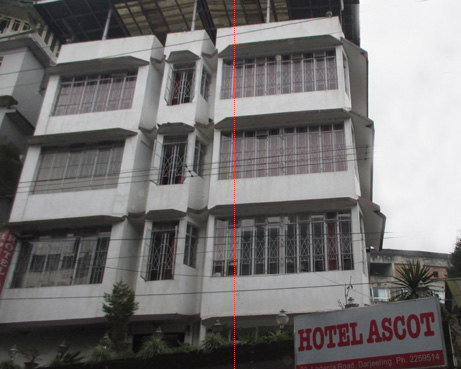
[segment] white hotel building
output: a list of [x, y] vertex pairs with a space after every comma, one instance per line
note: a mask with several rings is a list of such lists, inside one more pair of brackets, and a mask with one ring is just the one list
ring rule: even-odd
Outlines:
[[[161, 43], [154, 34], [94, 41], [63, 44], [55, 67], [48, 68], [49, 80], [34, 136], [29, 139], [29, 148], [8, 227], [20, 236], [0, 302], [0, 355], [4, 356], [11, 345], [38, 346], [45, 356], [54, 357], [56, 345], [65, 339], [76, 350], [86, 351], [102, 337], [105, 331], [102, 308], [103, 296], [120, 279], [132, 286], [140, 305], [129, 331], [134, 344], [160, 327], [167, 338], [196, 344], [217, 320], [231, 328], [234, 311], [234, 273], [235, 277], [237, 329], [263, 331], [276, 328], [275, 317], [283, 308], [291, 318], [298, 314], [338, 309], [345, 301], [345, 285], [354, 285], [348, 296], [361, 306], [370, 304], [366, 248], [382, 246], [385, 218], [372, 200], [374, 122], [368, 118], [368, 54], [357, 45], [359, 36], [345, 32], [341, 22], [359, 22], [344, 10], [333, 10], [333, 16], [316, 16], [305, 20], [279, 16], [277, 23], [248, 22], [235, 28], [235, 83], [233, 79], [234, 28], [218, 28], [214, 43], [206, 29], [169, 33]], [[127, 29], [131, 29], [120, 8], [116, 8]]]

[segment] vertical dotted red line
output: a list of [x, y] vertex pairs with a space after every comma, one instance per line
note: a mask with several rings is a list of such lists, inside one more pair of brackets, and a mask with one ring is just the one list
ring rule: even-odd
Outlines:
[[234, 302], [233, 311], [233, 359], [234, 369], [236, 369], [236, 268], [236, 201], [236, 163], [235, 159], [236, 157], [235, 144], [236, 122], [236, 112], [235, 89], [236, 85], [235, 70], [235, 60], [236, 52], [235, 54], [236, 32], [236, 5], [234, 0], [233, 5], [233, 110], [234, 114], [233, 121], [233, 261], [234, 265], [233, 288], [233, 304]]

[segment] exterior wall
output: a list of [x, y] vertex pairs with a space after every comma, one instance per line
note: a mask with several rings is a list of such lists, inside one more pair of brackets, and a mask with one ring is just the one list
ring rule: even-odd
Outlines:
[[434, 292], [443, 300], [445, 295], [445, 280], [447, 276], [446, 270], [450, 265], [449, 254], [434, 253], [428, 252], [400, 250], [383, 250], [379, 252], [372, 250], [370, 261], [370, 288], [380, 289], [387, 291], [388, 297], [379, 298], [379, 296], [371, 300], [374, 302], [384, 302], [400, 293], [400, 289], [395, 286], [395, 277], [399, 275], [398, 270], [408, 261], [419, 261], [423, 267], [425, 265], [430, 267], [431, 272], [437, 272], [438, 276], [433, 276], [433, 281], [429, 287]]
[[[132, 330], [138, 334], [151, 334], [160, 324], [163, 331], [184, 332], [186, 341], [196, 344], [218, 317], [229, 323], [233, 314], [233, 278], [212, 276], [216, 217], [233, 217], [234, 193], [239, 216], [350, 211], [353, 266], [351, 270], [239, 276], [235, 278], [237, 317], [244, 319], [248, 328], [275, 326], [272, 317], [284, 308], [290, 315], [337, 309], [345, 304], [345, 284], [355, 285], [348, 296], [361, 306], [369, 304], [368, 278], [362, 209], [358, 203], [362, 194], [354, 128], [356, 124], [348, 113], [363, 93], [354, 91], [360, 85], [354, 78], [363, 82], [363, 73], [345, 78], [342, 53], [352, 62], [351, 51], [341, 43], [342, 31], [337, 17], [305, 22], [281, 22], [272, 28], [264, 24], [238, 27], [237, 46], [249, 55], [250, 51], [266, 55], [288, 38], [286, 52], [326, 49], [335, 49], [338, 89], [236, 99], [239, 129], [276, 128], [343, 123], [347, 169], [339, 171], [236, 179], [218, 180], [222, 131], [231, 130], [228, 122], [233, 119], [233, 99], [221, 100], [222, 63], [233, 44], [233, 29], [219, 29], [216, 48], [203, 30], [168, 35], [164, 51], [154, 36], [148, 36], [66, 45], [62, 48], [57, 67], [50, 78], [36, 132], [37, 140], [29, 149], [10, 221], [25, 231], [38, 229], [45, 223], [58, 229], [68, 228], [70, 221], [96, 227], [95, 222], [112, 217], [112, 229], [103, 282], [95, 285], [75, 285], [62, 287], [10, 288], [3, 293], [4, 300], [0, 302], [0, 325], [11, 326], [32, 322], [55, 325], [66, 324], [76, 319], [97, 320], [103, 317], [101, 307], [103, 294], [110, 291], [113, 283], [123, 279], [134, 289], [140, 304]], [[55, 139], [68, 141], [67, 146], [85, 141], [124, 140], [125, 144], [117, 188], [36, 194], [31, 191], [43, 148], [56, 144]], [[125, 63], [139, 65], [132, 109], [59, 116], [53, 115], [61, 77], [84, 75], [89, 67], [99, 65], [98, 73], [123, 70]], [[171, 252], [173, 277], [147, 281], [147, 265], [151, 263], [152, 229], [167, 222], [176, 224], [174, 248]], [[191, 102], [169, 106], [163, 97], [169, 87], [171, 65], [195, 62], [194, 96]], [[187, 136], [182, 179], [176, 184], [163, 183], [159, 180], [164, 164], [164, 142], [177, 136]], [[188, 224], [198, 229], [197, 262], [195, 267], [187, 266], [185, 260]], [[196, 173], [194, 167], [196, 139], [205, 144], [206, 150], [203, 174]], [[210, 96], [207, 102], [200, 93], [203, 66], [211, 73]], [[35, 298], [36, 302], [17, 308], [21, 299]], [[56, 300], [55, 308], [49, 309], [50, 298]], [[132, 136], [120, 133], [121, 129], [131, 131]], [[329, 110], [325, 115], [314, 115], [323, 110]], [[109, 139], [103, 129], [113, 132]], [[14, 267], [8, 276], [11, 283]]]
[[[214, 68], [214, 61], [206, 56], [215, 54], [215, 49], [205, 30], [198, 31], [168, 34], [165, 48], [165, 68], [160, 95], [159, 108], [157, 118], [158, 124], [181, 122], [193, 127], [196, 122], [204, 124], [208, 124], [208, 119], [212, 118], [210, 111], [210, 107], [212, 100], [208, 102], [201, 96], [200, 91], [202, 71], [204, 64], [211, 73]], [[170, 87], [171, 82], [170, 77], [173, 66], [179, 63], [195, 63], [195, 68], [193, 88], [193, 98], [191, 102], [174, 105], [169, 105], [165, 99], [167, 89]]]

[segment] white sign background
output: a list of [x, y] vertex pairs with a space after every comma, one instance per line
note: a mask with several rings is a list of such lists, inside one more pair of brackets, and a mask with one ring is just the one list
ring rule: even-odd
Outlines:
[[[439, 302], [436, 298], [426, 298], [394, 303], [382, 304], [361, 308], [355, 308], [324, 313], [319, 313], [295, 317], [295, 347], [296, 369], [329, 369], [382, 368], [405, 368], [439, 366], [446, 363], [445, 347], [441, 322]], [[354, 332], [357, 343], [362, 335], [362, 343], [353, 345], [337, 346], [341, 340], [338, 325], [343, 324], [348, 325], [343, 330], [342, 341], [354, 341]], [[336, 334], [331, 330], [327, 333], [325, 327], [336, 326]], [[415, 320], [415, 315], [419, 321], [420, 332], [417, 336], [418, 324]], [[378, 337], [383, 338], [383, 334], [387, 336], [387, 340], [383, 339], [380, 343]], [[383, 328], [383, 319], [387, 321], [387, 327]], [[400, 338], [405, 334], [403, 340], [396, 337], [395, 330]], [[431, 335], [424, 335], [429, 329]], [[392, 329], [392, 340], [389, 336]], [[371, 335], [372, 341], [367, 342]]]

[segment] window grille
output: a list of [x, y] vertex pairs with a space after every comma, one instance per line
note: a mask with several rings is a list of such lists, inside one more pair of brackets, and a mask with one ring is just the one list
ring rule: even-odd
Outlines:
[[34, 193], [43, 193], [77, 191], [117, 187], [123, 153], [123, 142], [117, 142], [110, 144], [85, 145], [72, 147], [44, 148], [41, 154], [35, 184], [33, 190]]
[[62, 78], [60, 87], [54, 112], [54, 116], [77, 114], [126, 109], [131, 109], [137, 76], [137, 72], [120, 72], [122, 73], [103, 74], [87, 76], [67, 78]]
[[209, 101], [210, 92], [211, 80], [211, 75], [203, 66], [202, 72], [201, 85], [200, 92], [206, 101]]
[[221, 98], [226, 99], [235, 98], [304, 92], [338, 89], [337, 77], [336, 54], [335, 50], [328, 50], [305, 53], [281, 55], [256, 58], [236, 59], [235, 64], [235, 88], [234, 84], [233, 60], [225, 60], [223, 66]]
[[22, 242], [16, 267], [13, 276], [11, 287], [16, 288], [30, 287], [61, 286], [83, 284], [97, 284], [102, 283], [110, 237], [110, 231], [92, 233], [85, 232], [70, 234], [65, 237], [51, 236], [41, 236], [34, 240]]
[[189, 63], [185, 64], [176, 64], [171, 67], [169, 77], [168, 75], [167, 87], [165, 91], [165, 99], [168, 105], [175, 105], [192, 102], [194, 95], [194, 81], [195, 63]]
[[184, 260], [184, 264], [194, 268], [196, 267], [197, 248], [198, 238], [198, 229], [190, 224], [188, 224], [187, 227], [185, 243]]
[[221, 136], [220, 159], [219, 179], [229, 179], [234, 177], [234, 145], [235, 147], [235, 178], [246, 178], [327, 172], [347, 170], [347, 162], [344, 129], [344, 124], [330, 124], [328, 125], [316, 125], [291, 128], [249, 131], [236, 131], [234, 138], [232, 132], [224, 132]]
[[166, 280], [173, 279], [174, 273], [174, 266], [176, 247], [176, 243], [178, 227], [177, 223], [173, 224], [158, 224], [154, 226], [150, 235], [150, 242], [148, 246], [148, 259], [146, 271], [145, 280], [149, 281], [158, 280]]
[[237, 218], [235, 227], [236, 239], [235, 264], [234, 260], [234, 230], [233, 219], [217, 219], [215, 226], [215, 239], [213, 261], [213, 276], [247, 275], [272, 274], [282, 274], [339, 270], [353, 270], [352, 241], [350, 212], [341, 211], [318, 214], [298, 214], [283, 216], [275, 216], [244, 218]]
[[187, 136], [179, 136], [177, 137], [165, 137], [163, 143], [160, 177], [159, 184], [162, 185], [179, 184], [183, 183], [185, 166], [187, 142]]

